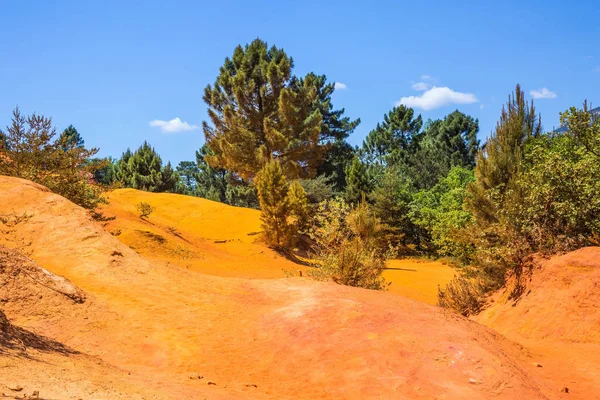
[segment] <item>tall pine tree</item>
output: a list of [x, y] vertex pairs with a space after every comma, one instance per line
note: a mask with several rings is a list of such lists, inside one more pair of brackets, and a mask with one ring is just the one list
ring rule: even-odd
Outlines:
[[526, 102], [524, 93], [517, 83], [515, 91], [509, 98], [506, 106], [502, 108], [501, 116], [493, 133], [476, 157], [475, 182], [468, 187], [467, 206], [475, 217], [476, 222], [484, 225], [498, 221], [497, 211], [505, 200], [505, 194], [509, 192], [519, 170], [519, 166], [523, 157], [526, 143], [532, 138], [540, 136], [541, 130], [541, 117], [537, 115], [533, 102]]
[[278, 160], [286, 176], [292, 178], [313, 176], [323, 161], [331, 142], [348, 134], [358, 122], [342, 117], [343, 110], [334, 111], [329, 100], [334, 87], [326, 82], [325, 77], [310, 73], [302, 79], [292, 75], [293, 61], [281, 48], [269, 47], [263, 40], [257, 39], [248, 45], [236, 47], [232, 58], [227, 58], [214, 84], [206, 87], [203, 99], [207, 103], [210, 123], [205, 121], [203, 125], [207, 143], [214, 154], [206, 157], [212, 167], [225, 169], [249, 181], [272, 159]]

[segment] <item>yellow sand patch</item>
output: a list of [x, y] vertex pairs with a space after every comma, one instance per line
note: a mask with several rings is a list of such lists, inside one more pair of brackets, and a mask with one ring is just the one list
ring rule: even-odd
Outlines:
[[[118, 189], [109, 194], [110, 203], [103, 208], [105, 215], [117, 217], [105, 225], [106, 230], [113, 233], [123, 243], [132, 248], [149, 261], [179, 266], [186, 269], [224, 277], [269, 278], [281, 278], [285, 276], [283, 270], [295, 272], [299, 269], [305, 271], [305, 267], [290, 261], [273, 251], [260, 241], [261, 222], [259, 210], [235, 207], [196, 197], [162, 193], [152, 193], [130, 189]], [[453, 269], [439, 262], [430, 262], [419, 260], [392, 260], [383, 276], [392, 284], [389, 288], [390, 292], [413, 298], [431, 304], [437, 304], [437, 285], [445, 285], [454, 275]], [[135, 206], [142, 201], [151, 205], [154, 210], [146, 220], [140, 218]]]
[[454, 276], [455, 270], [449, 266], [442, 263], [415, 259], [405, 259], [401, 260], [391, 260], [388, 264], [388, 268], [384, 271], [383, 275], [386, 280], [391, 283], [388, 290], [393, 293], [408, 297], [430, 304], [437, 304], [438, 285], [444, 287]]

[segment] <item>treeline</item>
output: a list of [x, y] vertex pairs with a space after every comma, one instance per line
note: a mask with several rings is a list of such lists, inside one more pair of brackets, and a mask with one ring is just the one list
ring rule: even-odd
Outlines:
[[[504, 284], [507, 273], [522, 277], [534, 253], [568, 250], [600, 241], [600, 123], [585, 103], [582, 109], [571, 108], [560, 116], [565, 129], [545, 133], [533, 102], [527, 102], [518, 84], [502, 111], [496, 127], [482, 148], [478, 140], [479, 121], [457, 110], [438, 120], [425, 121], [410, 108], [401, 105], [390, 110], [368, 134], [361, 146], [353, 147], [345, 140], [361, 122], [345, 116], [345, 110], [334, 108], [331, 97], [336, 87], [324, 76], [312, 72], [300, 77], [293, 74], [293, 60], [283, 50], [258, 39], [249, 44], [237, 47], [220, 68], [214, 83], [205, 88], [203, 99], [208, 107], [208, 121], [203, 122], [205, 145], [195, 153], [195, 160], [182, 162], [175, 168], [163, 163], [157, 152], [146, 141], [134, 153], [128, 149], [119, 159], [93, 159], [98, 149], [86, 149], [77, 131], [71, 126], [58, 137], [49, 119], [39, 116], [22, 117], [16, 109], [12, 125], [0, 134], [0, 172], [39, 182], [85, 207], [92, 208], [102, 201], [102, 188], [128, 187], [157, 192], [170, 192], [202, 197], [237, 206], [260, 208], [266, 243], [293, 256], [296, 250], [307, 250], [314, 263], [313, 276], [344, 284], [375, 289], [386, 288], [380, 274], [388, 258], [412, 255], [447, 258], [463, 266], [461, 275], [439, 293], [440, 304], [467, 315], [479, 310], [486, 293]], [[512, 293], [519, 296], [519, 284]]]

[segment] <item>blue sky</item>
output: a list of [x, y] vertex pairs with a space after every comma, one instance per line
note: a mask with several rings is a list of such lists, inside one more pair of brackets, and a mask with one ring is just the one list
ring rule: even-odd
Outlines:
[[[345, 107], [347, 115], [363, 121], [348, 141], [356, 145], [399, 100], [414, 106], [426, 118], [439, 118], [457, 109], [480, 119], [480, 138], [485, 140], [496, 123], [503, 103], [518, 81], [529, 97], [538, 90], [536, 104], [547, 130], [558, 124], [559, 113], [572, 105], [580, 105], [585, 98], [600, 105], [600, 32], [595, 1], [516, 1], [486, 2], [438, 1], [420, 2], [386, 1], [368, 2], [316, 1], [288, 2], [210, 1], [36, 1], [0, 0], [0, 126], [5, 127], [16, 104], [26, 113], [34, 111], [51, 117], [60, 130], [73, 123], [89, 145], [101, 147], [101, 155], [119, 156], [127, 147], [137, 148], [146, 138], [165, 159], [174, 162], [194, 158], [194, 152], [204, 141], [200, 126], [207, 113], [201, 96], [206, 85], [213, 82], [225, 57], [231, 55], [235, 46], [259, 37], [286, 50], [294, 59], [298, 76], [311, 71], [327, 75], [329, 80], [344, 84], [332, 97], [337, 108]], [[165, 123], [179, 117], [181, 122]]]

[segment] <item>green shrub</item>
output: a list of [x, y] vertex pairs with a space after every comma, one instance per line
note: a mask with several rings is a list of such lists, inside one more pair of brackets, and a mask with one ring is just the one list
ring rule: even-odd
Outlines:
[[138, 211], [140, 218], [145, 219], [154, 211], [154, 208], [149, 204], [145, 202], [140, 202], [135, 206], [137, 211]]
[[444, 289], [438, 287], [438, 305], [442, 307], [451, 309], [464, 316], [467, 316], [479, 313], [484, 303], [483, 295], [484, 291], [483, 287], [477, 280], [467, 278], [463, 276], [459, 276], [453, 278]]
[[378, 290], [384, 289], [387, 285], [381, 274], [391, 253], [381, 246], [380, 236], [383, 231], [381, 223], [374, 215], [364, 200], [353, 209], [344, 200], [338, 199], [321, 203], [309, 231], [309, 235], [313, 242], [313, 254], [315, 261], [315, 269], [309, 272], [315, 279], [330, 280], [340, 284]]

